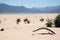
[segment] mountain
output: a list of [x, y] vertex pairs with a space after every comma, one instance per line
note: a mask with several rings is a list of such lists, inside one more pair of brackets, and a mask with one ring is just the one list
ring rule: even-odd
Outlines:
[[58, 6], [49, 6], [44, 8], [42, 7], [36, 8], [38, 7], [28, 8], [27, 8], [23, 6], [12, 6], [7, 4], [1, 3], [0, 4], [0, 13], [55, 13], [60, 12], [60, 5]]
[[26, 12], [27, 10], [27, 8], [23, 6], [18, 7], [20, 6], [12, 6], [2, 3], [0, 5], [0, 11], [3, 12], [14, 13], [15, 13], [19, 12], [17, 13], [22, 12]]
[[60, 6], [48, 6], [50, 7], [46, 7], [44, 11], [47, 12], [51, 13], [55, 13], [60, 12]]

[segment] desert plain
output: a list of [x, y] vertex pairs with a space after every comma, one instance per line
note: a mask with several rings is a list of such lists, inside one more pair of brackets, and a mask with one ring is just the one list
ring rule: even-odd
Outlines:
[[[46, 27], [46, 23], [48, 19], [49, 19], [53, 21], [58, 14], [59, 13], [45, 13], [47, 14], [42, 13], [38, 14], [37, 13], [35, 14], [0, 14], [0, 29], [3, 28], [4, 28], [4, 31], [0, 31], [0, 40], [60, 40], [60, 28], [55, 28], [54, 26], [50, 28], [51, 27]], [[33, 32], [33, 30], [35, 30], [39, 28], [40, 28], [43, 27], [50, 29], [56, 33], [57, 34], [51, 35], [40, 35], [37, 33], [46, 32], [50, 32], [47, 30], [40, 30], [36, 32]], [[25, 17], [26, 18], [31, 22], [29, 24], [24, 22]], [[42, 17], [44, 20], [42, 23], [40, 20]], [[19, 21], [17, 25], [17, 19], [20, 19], [20, 23]], [[35, 35], [32, 35], [33, 34]]]

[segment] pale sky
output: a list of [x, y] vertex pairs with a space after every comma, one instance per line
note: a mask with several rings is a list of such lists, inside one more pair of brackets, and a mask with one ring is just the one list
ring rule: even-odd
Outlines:
[[42, 7], [51, 6], [55, 6], [60, 5], [60, 0], [0, 0], [0, 3], [4, 3], [9, 5], [18, 6], [24, 6], [28, 8], [37, 7]]

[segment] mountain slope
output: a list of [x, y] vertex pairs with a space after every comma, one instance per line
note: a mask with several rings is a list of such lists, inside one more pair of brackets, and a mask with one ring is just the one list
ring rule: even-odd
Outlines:
[[34, 7], [36, 8], [27, 8], [23, 6], [12, 6], [7, 4], [1, 3], [0, 6], [0, 13], [55, 13], [60, 12], [60, 6], [49, 6], [44, 8], [42, 7], [38, 8]]

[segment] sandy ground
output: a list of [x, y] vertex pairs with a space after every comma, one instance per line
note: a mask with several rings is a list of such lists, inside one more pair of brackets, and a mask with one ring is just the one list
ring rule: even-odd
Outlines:
[[[48, 13], [50, 14], [0, 14], [0, 21], [1, 21], [0, 25], [0, 29], [3, 28], [4, 28], [4, 31], [0, 31], [0, 40], [60, 40], [60, 30], [59, 32], [60, 28], [50, 28], [46, 27], [46, 23], [48, 18], [54, 20], [55, 18], [58, 14], [52, 14]], [[40, 30], [36, 32], [31, 32], [36, 29], [41, 28], [41, 27], [45, 27], [49, 29], [50, 29], [56, 33], [57, 34], [51, 35], [38, 35], [38, 33], [45, 32], [49, 32], [46, 30], [41, 30], [40, 32]], [[26, 19], [27, 17], [30, 22], [30, 24], [25, 24], [24, 21], [25, 17]], [[21, 19], [21, 23], [20, 21], [18, 25], [16, 22], [16, 21], [19, 17]], [[40, 17], [44, 18], [44, 21], [42, 22], [38, 20], [42, 18]], [[31, 35], [34, 34], [36, 35]]]

